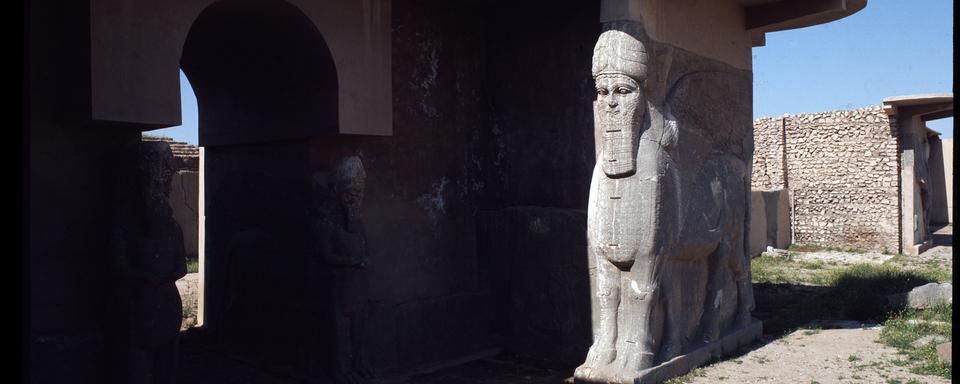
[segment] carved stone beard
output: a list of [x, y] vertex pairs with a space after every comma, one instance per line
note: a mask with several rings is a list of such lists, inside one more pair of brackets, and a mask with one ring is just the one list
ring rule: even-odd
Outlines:
[[[611, 82], [610, 87], [604, 87], [611, 95], [601, 95], [594, 104], [595, 127], [598, 131], [598, 138], [602, 143], [602, 158], [598, 160], [604, 173], [611, 178], [616, 178], [630, 176], [636, 172], [637, 166], [638, 143], [646, 113], [646, 104], [642, 95], [642, 89], [638, 86], [629, 95], [612, 95], [618, 91], [615, 84], [624, 82], [626, 75], [603, 75], [607, 78], [598, 78], [598, 83], [605, 82]], [[637, 84], [631, 80], [630, 82], [636, 86]]]

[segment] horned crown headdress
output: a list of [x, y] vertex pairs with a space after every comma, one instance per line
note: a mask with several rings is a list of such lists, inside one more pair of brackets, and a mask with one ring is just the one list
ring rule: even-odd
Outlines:
[[592, 66], [592, 73], [594, 78], [606, 74], [624, 74], [641, 83], [647, 76], [648, 64], [648, 56], [646, 47], [640, 40], [625, 32], [617, 30], [609, 30], [602, 33], [599, 38], [594, 50]]

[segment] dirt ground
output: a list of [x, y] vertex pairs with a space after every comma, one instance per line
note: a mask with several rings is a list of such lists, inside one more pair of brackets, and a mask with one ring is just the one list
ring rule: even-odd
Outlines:
[[[722, 361], [697, 370], [685, 377], [681, 382], [697, 384], [714, 383], [847, 383], [951, 383], [948, 379], [910, 373], [909, 368], [896, 366], [892, 362], [900, 358], [894, 348], [879, 344], [880, 327], [869, 324], [848, 324], [838, 329], [799, 329], [783, 337], [777, 338], [771, 335], [765, 335], [766, 344], [762, 344], [744, 355]], [[899, 256], [896, 261], [906, 269], [927, 268], [934, 264], [946, 269], [952, 269], [952, 225], [937, 230], [934, 235], [934, 246], [919, 256]], [[875, 253], [852, 253], [828, 251], [798, 253], [796, 257], [811, 261], [815, 260], [832, 261], [842, 264], [863, 262], [882, 263], [894, 256]], [[831, 328], [829, 324], [822, 328]]]
[[926, 383], [930, 384], [951, 383], [948, 379], [932, 376], [924, 376], [910, 373], [909, 368], [897, 366], [891, 362], [899, 359], [895, 349], [878, 343], [880, 328], [868, 326], [864, 328], [840, 329], [801, 329], [740, 356], [699, 369], [687, 376], [691, 384], [738, 383], [742, 384], [761, 383], [905, 383]]

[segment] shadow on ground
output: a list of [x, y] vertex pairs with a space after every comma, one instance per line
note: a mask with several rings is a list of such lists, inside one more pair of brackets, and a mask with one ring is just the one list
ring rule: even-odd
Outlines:
[[[552, 362], [533, 359], [511, 353], [501, 353], [494, 356], [480, 359], [427, 373], [400, 376], [391, 374], [369, 383], [370, 384], [517, 384], [552, 384], [561, 383], [572, 376], [575, 367]], [[205, 334], [202, 329], [194, 328], [183, 333], [181, 337], [181, 362], [178, 371], [178, 384], [205, 384], [209, 383], [238, 384], [301, 384], [307, 381], [279, 373], [264, 371], [242, 361], [227, 356], [212, 345], [210, 336]]]
[[949, 247], [953, 245], [952, 225], [943, 225], [939, 226], [932, 226], [930, 229], [932, 234], [932, 246], [945, 246]]

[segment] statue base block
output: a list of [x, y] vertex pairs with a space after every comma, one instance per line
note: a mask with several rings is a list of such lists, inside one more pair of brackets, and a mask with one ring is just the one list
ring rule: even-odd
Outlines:
[[719, 342], [704, 344], [699, 347], [654, 367], [643, 370], [634, 381], [634, 384], [650, 384], [659, 383], [674, 377], [680, 376], [714, 359], [718, 359], [735, 353], [740, 348], [751, 343], [762, 335], [762, 322], [754, 318], [750, 325], [723, 336]]

